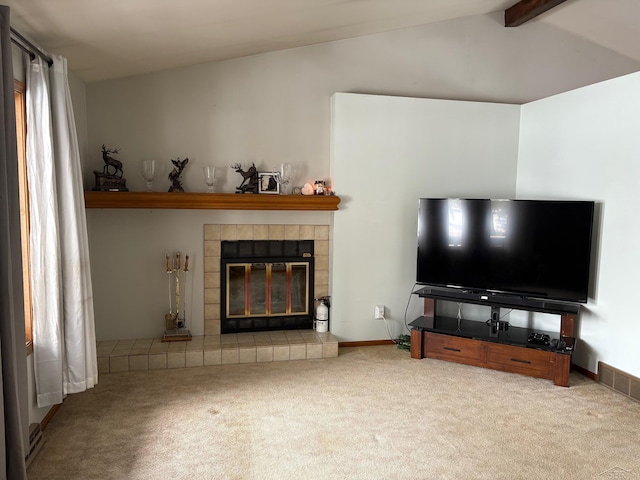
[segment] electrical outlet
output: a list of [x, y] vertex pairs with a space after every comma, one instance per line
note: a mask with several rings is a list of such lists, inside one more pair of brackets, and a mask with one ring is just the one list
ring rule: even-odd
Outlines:
[[376, 305], [374, 309], [374, 319], [383, 319], [385, 314], [385, 306], [383, 305]]

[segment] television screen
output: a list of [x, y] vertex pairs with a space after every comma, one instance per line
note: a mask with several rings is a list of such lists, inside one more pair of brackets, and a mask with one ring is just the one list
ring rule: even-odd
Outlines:
[[459, 288], [464, 290], [510, 294], [528, 298], [537, 298], [586, 303], [588, 295], [594, 203], [589, 201], [503, 200], [479, 199], [424, 199], [419, 200], [417, 271], [417, 284]]

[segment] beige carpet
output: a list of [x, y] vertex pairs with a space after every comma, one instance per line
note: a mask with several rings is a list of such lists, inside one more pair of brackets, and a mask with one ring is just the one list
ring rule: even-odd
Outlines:
[[565, 479], [640, 478], [640, 405], [580, 375], [572, 374], [570, 388], [557, 387], [548, 381], [427, 359], [415, 360], [393, 346], [341, 348], [338, 358], [121, 373], [103, 375], [95, 389], [68, 397], [45, 431], [46, 443], [28, 471], [29, 479], [462, 479]]

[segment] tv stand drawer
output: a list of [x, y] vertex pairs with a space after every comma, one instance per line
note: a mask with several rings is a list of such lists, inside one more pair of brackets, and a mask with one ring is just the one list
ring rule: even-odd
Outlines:
[[523, 374], [540, 378], [553, 378], [553, 363], [552, 358], [553, 354], [547, 351], [537, 350], [524, 347], [519, 347], [506, 345], [490, 344], [487, 349], [487, 367], [507, 372]]
[[424, 351], [423, 354], [425, 357], [473, 365], [481, 365], [485, 363], [486, 351], [486, 342], [452, 336], [433, 333], [425, 333]]

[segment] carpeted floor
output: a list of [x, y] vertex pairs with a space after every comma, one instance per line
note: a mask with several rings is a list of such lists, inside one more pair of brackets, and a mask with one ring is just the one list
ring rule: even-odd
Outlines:
[[29, 479], [397, 479], [567, 479], [640, 478], [640, 405], [578, 374], [571, 374], [571, 388], [556, 387], [549, 381], [428, 359], [411, 360], [408, 353], [391, 346], [341, 348], [338, 358], [105, 374], [95, 389], [68, 397], [45, 431], [45, 444], [28, 471]]

